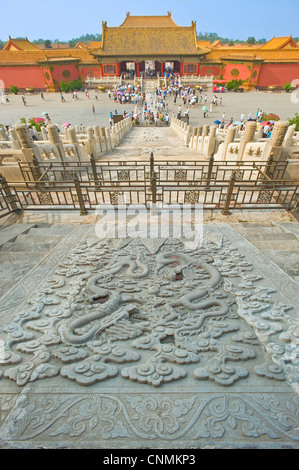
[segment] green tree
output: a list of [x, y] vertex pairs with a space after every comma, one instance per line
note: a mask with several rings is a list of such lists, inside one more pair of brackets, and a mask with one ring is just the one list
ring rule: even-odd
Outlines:
[[60, 83], [60, 87], [61, 91], [67, 93], [67, 92], [71, 92], [75, 90], [78, 90], [82, 88], [82, 82], [79, 80], [75, 79], [74, 81], [69, 80], [63, 81], [63, 79]]
[[228, 82], [226, 85], [227, 90], [232, 90], [237, 91], [242, 84], [243, 82], [244, 81], [235, 79], [233, 80]]
[[11, 85], [9, 89], [10, 92], [16, 95], [19, 91], [19, 88], [17, 86]]
[[50, 49], [51, 47], [51, 41], [48, 39], [44, 41], [44, 44], [45, 48]]
[[296, 124], [296, 131], [299, 131], [299, 115], [297, 112], [293, 118], [289, 118], [288, 120], [290, 125]]
[[247, 42], [247, 44], [252, 45], [256, 43], [256, 39], [253, 37], [248, 37]]

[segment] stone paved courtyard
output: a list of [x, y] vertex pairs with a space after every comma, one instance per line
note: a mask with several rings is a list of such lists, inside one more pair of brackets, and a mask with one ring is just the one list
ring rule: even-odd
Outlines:
[[[113, 99], [109, 99], [107, 92], [97, 92], [98, 100], [94, 98], [95, 92], [90, 90], [90, 99], [87, 99], [84, 92], [78, 92], [79, 100], [74, 102], [70, 94], [65, 94], [66, 103], [61, 103], [59, 93], [51, 93], [45, 94], [45, 100], [42, 100], [39, 94], [30, 95], [26, 96], [28, 106], [23, 106], [21, 95], [9, 95], [10, 103], [0, 105], [0, 124], [14, 126], [22, 118], [40, 117], [42, 112], [48, 112], [53, 122], [61, 126], [66, 122], [70, 122], [74, 126], [83, 123], [86, 127], [96, 125], [109, 127], [109, 116], [110, 112], [114, 113], [115, 108], [121, 115], [125, 109], [128, 113], [134, 110], [134, 105], [115, 105]], [[204, 124], [212, 125], [214, 121], [220, 118], [225, 111], [227, 123], [232, 116], [237, 122], [240, 118], [240, 114], [245, 113], [245, 120], [250, 112], [254, 117], [258, 107], [268, 113], [272, 112], [278, 114], [283, 121], [293, 117], [298, 110], [298, 103], [292, 101], [292, 94], [285, 93], [259, 92], [238, 93], [228, 92], [221, 95], [223, 102], [223, 106], [217, 106], [212, 114], [207, 118], [203, 119], [202, 105], [199, 104], [190, 109], [190, 126], [196, 126]], [[176, 104], [173, 103], [173, 97], [168, 96], [167, 100], [170, 117], [173, 111], [177, 113], [179, 104], [184, 109], [182, 99], [178, 99]], [[212, 101], [213, 93], [208, 89], [208, 104]], [[92, 105], [95, 105], [95, 114], [92, 113]], [[296, 94], [295, 99], [299, 100]]]
[[[107, 219], [107, 236], [102, 239], [97, 236], [98, 217], [92, 212], [83, 217], [73, 212], [26, 212], [12, 225], [10, 220], [1, 220], [0, 241], [1, 276], [0, 281], [0, 373], [1, 395], [0, 436], [2, 448], [188, 449], [207, 448], [299, 448], [299, 377], [298, 373], [299, 303], [299, 244], [298, 213], [279, 210], [270, 211], [238, 210], [226, 216], [217, 211], [204, 211], [204, 243], [192, 249], [184, 237], [166, 237], [114, 238], [112, 230], [114, 218]], [[182, 146], [169, 129], [140, 129], [131, 132], [109, 158], [144, 158], [154, 148], [156, 158], [197, 158], [193, 151]], [[146, 218], [140, 218], [141, 227], [147, 228]], [[58, 110], [57, 119], [66, 119]], [[67, 110], [75, 117], [74, 108]], [[282, 100], [287, 95], [276, 95]], [[275, 96], [265, 94], [264, 99]]]

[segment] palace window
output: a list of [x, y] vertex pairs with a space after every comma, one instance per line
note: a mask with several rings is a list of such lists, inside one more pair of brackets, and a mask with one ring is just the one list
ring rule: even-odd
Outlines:
[[104, 75], [116, 75], [117, 73], [117, 69], [116, 64], [103, 64], [103, 71]]
[[191, 74], [196, 75], [197, 73], [197, 64], [184, 64], [183, 69], [183, 74]]

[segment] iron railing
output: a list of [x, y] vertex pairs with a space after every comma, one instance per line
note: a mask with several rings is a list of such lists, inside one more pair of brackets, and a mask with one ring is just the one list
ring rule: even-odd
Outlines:
[[288, 210], [297, 208], [299, 197], [299, 182], [284, 180], [286, 164], [276, 164], [275, 173], [281, 178], [272, 179], [273, 171], [266, 162], [261, 162], [257, 165], [253, 162], [214, 162], [212, 157], [207, 161], [154, 161], [152, 154], [150, 161], [96, 162], [92, 157], [90, 162], [83, 163], [73, 162], [65, 164], [58, 163], [46, 164], [39, 164], [39, 177], [36, 176], [36, 164], [20, 163], [20, 168], [24, 178], [23, 182], [7, 182], [2, 176], [0, 180], [0, 216], [19, 210], [79, 210], [82, 215], [97, 208], [100, 204], [123, 205], [156, 203], [173, 204], [202, 204], [204, 209], [220, 209], [225, 215], [234, 209], [283, 208]]

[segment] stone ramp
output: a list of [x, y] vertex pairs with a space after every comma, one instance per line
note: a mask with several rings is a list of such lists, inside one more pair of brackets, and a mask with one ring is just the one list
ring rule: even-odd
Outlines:
[[205, 159], [199, 152], [189, 148], [184, 143], [170, 127], [141, 126], [141, 127], [132, 128], [130, 132], [123, 140], [119, 146], [115, 148], [105, 156], [105, 160], [111, 160], [120, 158], [123, 160], [133, 160], [137, 158], [139, 161], [148, 160], [152, 151], [156, 160], [184, 160]]
[[[32, 243], [27, 239], [30, 246], [46, 233], [49, 239], [63, 237], [31, 271], [2, 297], [0, 311], [0, 339], [5, 342], [0, 359], [1, 401], [2, 405], [0, 436], [2, 448], [87, 448], [108, 449], [285, 448], [299, 448], [297, 337], [298, 333], [298, 286], [294, 279], [276, 265], [256, 246], [249, 228], [224, 224], [206, 224], [203, 246], [194, 251], [189, 249], [184, 240], [172, 239], [97, 239], [93, 224], [65, 227], [35, 227], [30, 229]], [[16, 243], [26, 243], [26, 234], [21, 237]]]

